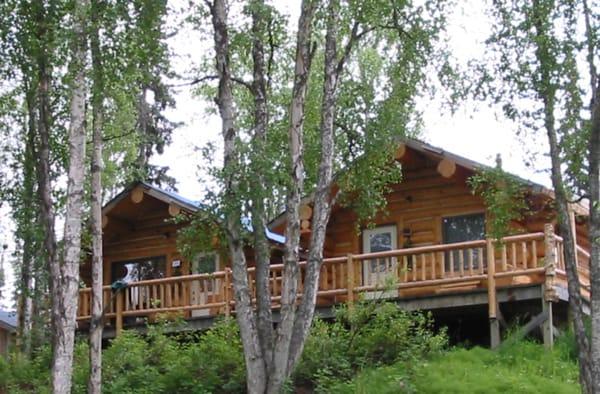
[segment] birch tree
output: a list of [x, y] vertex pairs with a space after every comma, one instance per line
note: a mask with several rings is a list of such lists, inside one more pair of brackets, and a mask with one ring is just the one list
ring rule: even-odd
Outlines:
[[82, 214], [84, 206], [85, 150], [86, 145], [85, 110], [87, 88], [86, 84], [87, 34], [86, 27], [88, 19], [89, 5], [88, 0], [75, 1], [73, 17], [73, 39], [70, 66], [72, 78], [71, 83], [70, 121], [68, 138], [69, 152], [68, 179], [65, 222], [63, 239], [64, 245], [63, 260], [57, 270], [54, 280], [58, 288], [56, 292], [58, 299], [54, 303], [57, 308], [55, 319], [57, 319], [54, 336], [52, 375], [52, 388], [54, 393], [70, 393], [78, 297], [79, 283], [79, 267], [81, 251]]
[[100, 33], [100, 14], [102, 10], [100, 2], [96, 0], [92, 0], [90, 16], [91, 22], [90, 44], [92, 63], [92, 139], [93, 149], [91, 163], [91, 194], [92, 272], [92, 290], [91, 319], [89, 337], [90, 367], [90, 373], [88, 381], [88, 393], [95, 394], [101, 394], [103, 311], [103, 267], [102, 194], [103, 143], [104, 97], [105, 91], [103, 61], [101, 52]]
[[[236, 314], [244, 347], [249, 393], [279, 393], [298, 361], [313, 319], [326, 230], [332, 206], [346, 193], [356, 195], [358, 183], [373, 196], [384, 191], [385, 180], [377, 187], [376, 181], [393, 179], [392, 151], [396, 138], [410, 133], [415, 97], [426, 80], [426, 62], [443, 59], [443, 51], [437, 52], [433, 45], [443, 25], [443, 7], [433, 1], [420, 8], [404, 2], [378, 2], [302, 1], [296, 35], [292, 41], [281, 28], [283, 18], [274, 7], [260, 0], [238, 3], [217, 0], [207, 3], [213, 29], [215, 75], [200, 76], [198, 82], [218, 80], [216, 89], [203, 85], [206, 92], [213, 93], [221, 120], [224, 152], [223, 168], [218, 174], [223, 189], [217, 196], [216, 217], [223, 217], [223, 232], [232, 266]], [[271, 205], [285, 206], [286, 223], [280, 317], [276, 330], [273, 323], [269, 285], [270, 254], [265, 233]], [[301, 298], [297, 286], [300, 274], [300, 203], [307, 192], [312, 194], [313, 210], [311, 236]], [[256, 306], [252, 301], [244, 252], [248, 219], [253, 224], [252, 241], [256, 255]], [[364, 115], [358, 118], [337, 115], [340, 93], [347, 102], [344, 115], [359, 107]], [[333, 180], [334, 170], [346, 170], [344, 191], [338, 191]], [[353, 182], [352, 175], [368, 169], [379, 169], [377, 176]], [[239, 6], [243, 22], [231, 22], [229, 12]], [[343, 93], [343, 76], [354, 89]], [[403, 120], [393, 127], [384, 119]], [[364, 43], [375, 50], [358, 49]], [[348, 141], [356, 147], [348, 152]], [[382, 199], [366, 199], [371, 204]], [[356, 160], [362, 156], [373, 160]]]
[[[545, 132], [551, 161], [551, 178], [555, 194], [559, 230], [564, 242], [564, 255], [568, 280], [569, 303], [577, 344], [582, 391], [587, 393], [600, 392], [600, 320], [599, 299], [600, 290], [598, 250], [598, 177], [597, 114], [598, 75], [595, 67], [599, 54], [596, 46], [598, 34], [597, 6], [590, 9], [586, 1], [536, 0], [529, 4], [504, 1], [493, 2], [492, 12], [498, 23], [488, 42], [495, 56], [493, 69], [501, 81], [493, 81], [492, 96], [503, 108], [508, 117], [521, 123], [524, 130]], [[577, 270], [575, 237], [569, 218], [569, 204], [584, 197], [590, 201], [589, 237], [592, 248], [591, 269], [592, 347], [585, 330], [580, 283]], [[584, 96], [592, 98], [590, 107], [584, 105]], [[585, 26], [582, 32], [578, 26]]]

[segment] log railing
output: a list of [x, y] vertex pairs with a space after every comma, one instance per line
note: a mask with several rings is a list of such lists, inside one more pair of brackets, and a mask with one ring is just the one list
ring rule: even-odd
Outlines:
[[[496, 286], [502, 287], [513, 278], [527, 276], [543, 285], [549, 264], [559, 272], [564, 272], [564, 260], [562, 256], [562, 239], [552, 233], [546, 235], [540, 232], [506, 237], [500, 241], [482, 240], [402, 249], [382, 252], [358, 254], [324, 259], [321, 267], [317, 297], [320, 304], [331, 305], [342, 302], [353, 302], [361, 293], [366, 297], [403, 297], [406, 292], [418, 290], [425, 294], [434, 294], [478, 288], [487, 289], [490, 300], [495, 299]], [[158, 314], [181, 313], [186, 317], [222, 314], [228, 315], [236, 310], [231, 283], [231, 270], [226, 270], [207, 274], [187, 275], [128, 283], [126, 288], [113, 294], [109, 286], [104, 287], [105, 318], [114, 322], [117, 333], [127, 323], [141, 317], [152, 319]], [[283, 264], [270, 265], [269, 284], [274, 309], [279, 307], [282, 287]], [[80, 289], [79, 298], [78, 321], [90, 320], [91, 293], [89, 288]], [[582, 248], [578, 246], [578, 268], [583, 282], [589, 282], [589, 254]], [[252, 267], [247, 269], [251, 295], [256, 296], [256, 269]], [[299, 268], [301, 273], [298, 285], [298, 293], [301, 298], [306, 262], [301, 262]], [[551, 261], [546, 258], [546, 250], [554, 251]], [[490, 306], [490, 318], [494, 312]]]

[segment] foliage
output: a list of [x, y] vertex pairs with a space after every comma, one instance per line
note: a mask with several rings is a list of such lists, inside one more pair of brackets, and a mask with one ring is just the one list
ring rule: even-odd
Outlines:
[[468, 179], [468, 183], [471, 188], [473, 193], [482, 197], [487, 210], [488, 226], [488, 236], [497, 240], [511, 233], [513, 221], [522, 219], [524, 214], [527, 210], [525, 190], [522, 182], [506, 172], [499, 165], [494, 168], [480, 170], [479, 172]]
[[[237, 324], [231, 318], [219, 322], [204, 333], [169, 335], [172, 326], [168, 324], [152, 325], [146, 337], [126, 330], [103, 351], [103, 393], [241, 393], [246, 389], [243, 352]], [[306, 350], [294, 376], [293, 386], [316, 386], [320, 391], [341, 380], [349, 381], [357, 371], [370, 366], [391, 364], [399, 361], [416, 363], [442, 350], [446, 344], [445, 333], [434, 334], [431, 330], [431, 319], [426, 314], [403, 312], [393, 303], [377, 302], [365, 302], [336, 310], [336, 322], [316, 321], [306, 346]], [[8, 362], [0, 358], [0, 392], [30, 393], [49, 392], [50, 349], [46, 345], [30, 360], [14, 352]], [[76, 346], [73, 393], [86, 393], [86, 381], [89, 370], [87, 357], [88, 347], [83, 340]]]
[[477, 347], [470, 349], [456, 348], [428, 359], [415, 362], [400, 362], [393, 365], [375, 369], [371, 368], [364, 370], [352, 382], [339, 382], [328, 388], [328, 393], [368, 393], [372, 392], [383, 393], [503, 393], [508, 392], [531, 393], [579, 393], [577, 365], [560, 344], [554, 351], [549, 351], [539, 344], [526, 341], [522, 341], [496, 351]]
[[495, 23], [486, 42], [488, 50], [484, 59], [478, 60], [482, 83], [474, 93], [497, 104], [507, 118], [516, 122], [518, 133], [533, 150], [539, 149], [537, 135], [549, 126], [557, 131], [559, 154], [565, 176], [565, 185], [576, 195], [584, 195], [587, 182], [586, 170], [588, 166], [589, 114], [584, 103], [591, 98], [590, 77], [586, 72], [598, 58], [598, 48], [586, 46], [586, 34], [591, 34], [594, 43], [600, 28], [597, 3], [590, 2], [592, 19], [589, 33], [583, 33], [581, 28], [584, 24], [583, 1], [559, 0], [543, 0], [534, 2], [497, 1], [492, 3], [488, 10]]
[[402, 361], [410, 363], [417, 362], [439, 352], [445, 348], [447, 341], [445, 332], [434, 333], [431, 316], [420, 312], [408, 312], [400, 310], [395, 303], [367, 300], [352, 306], [342, 306], [336, 312], [335, 322], [328, 323], [318, 320], [314, 324], [302, 358], [294, 374], [294, 382], [299, 385], [315, 385], [318, 390], [324, 390], [334, 382], [350, 380], [357, 371], [370, 366], [387, 365]]

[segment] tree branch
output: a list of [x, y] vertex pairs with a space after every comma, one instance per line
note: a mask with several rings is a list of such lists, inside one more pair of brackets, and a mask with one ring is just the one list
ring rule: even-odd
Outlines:
[[[218, 80], [220, 76], [216, 75], [207, 75], [202, 77], [194, 79], [190, 81], [179, 84], [171, 84], [166, 86], [171, 87], [176, 87], [191, 86], [196, 85], [200, 83], [212, 80]], [[235, 77], [231, 76], [230, 79], [234, 82], [249, 89], [253, 93], [253, 87], [251, 83]]]

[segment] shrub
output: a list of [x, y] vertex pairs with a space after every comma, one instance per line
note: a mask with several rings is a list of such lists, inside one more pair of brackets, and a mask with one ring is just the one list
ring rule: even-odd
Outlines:
[[[147, 334], [143, 336], [132, 331], [123, 331], [103, 352], [103, 392], [108, 393], [234, 393], [245, 393], [245, 365], [239, 330], [234, 320], [228, 319], [218, 322], [209, 330], [202, 333], [170, 335], [171, 327], [178, 322], [151, 325]], [[393, 303], [368, 301], [356, 304], [352, 307], [340, 307], [333, 322], [315, 320], [302, 357], [289, 385], [309, 387], [321, 392], [329, 390], [340, 382], [349, 382], [354, 375], [367, 366], [421, 360], [442, 349], [446, 343], [445, 333], [434, 334], [431, 330], [431, 318], [427, 314], [403, 312]], [[43, 347], [30, 361], [14, 353], [8, 362], [0, 360], [0, 393], [49, 393], [51, 354], [49, 347]], [[89, 370], [87, 342], [83, 339], [77, 343], [74, 358], [73, 393], [86, 393]]]
[[445, 332], [433, 333], [431, 315], [418, 312], [408, 312], [400, 310], [396, 304], [390, 302], [370, 300], [358, 303], [351, 307], [343, 306], [336, 310], [336, 321], [328, 323], [316, 320], [313, 326], [300, 362], [294, 373], [294, 381], [297, 385], [314, 387], [319, 391], [326, 391], [329, 387], [348, 380], [363, 368], [376, 365], [388, 365], [401, 361], [414, 361], [421, 360], [439, 352], [447, 346], [447, 337]]

